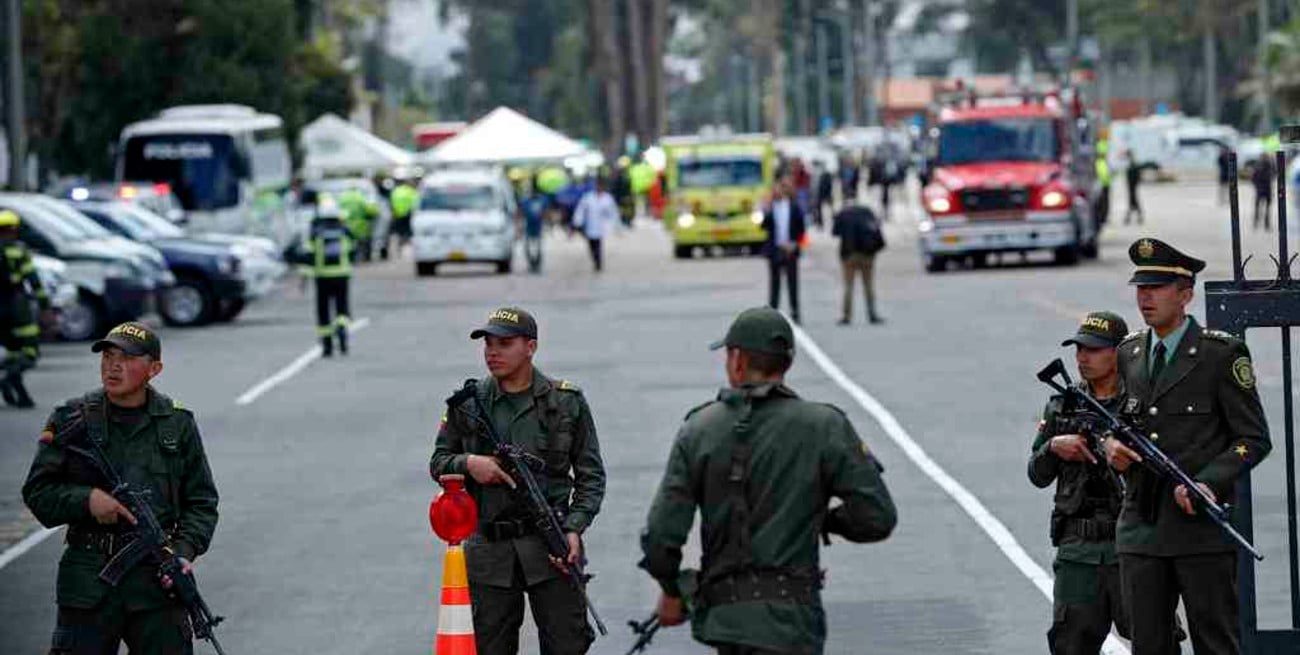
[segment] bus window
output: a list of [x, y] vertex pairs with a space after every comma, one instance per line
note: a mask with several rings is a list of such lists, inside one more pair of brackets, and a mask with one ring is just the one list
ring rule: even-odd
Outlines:
[[244, 168], [232, 138], [226, 135], [198, 134], [137, 136], [128, 139], [123, 154], [123, 180], [165, 182], [170, 184], [180, 203], [187, 210], [212, 210], [236, 206], [240, 200], [240, 170]]
[[282, 128], [269, 128], [254, 131], [251, 156], [252, 170], [252, 179], [254, 186], [260, 190], [269, 189], [282, 189], [288, 186], [292, 173], [292, 162]]

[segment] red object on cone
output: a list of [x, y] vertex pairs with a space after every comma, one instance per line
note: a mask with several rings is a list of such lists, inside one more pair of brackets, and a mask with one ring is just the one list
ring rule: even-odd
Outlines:
[[477, 504], [464, 488], [464, 476], [452, 474], [440, 476], [439, 481], [445, 490], [431, 502], [429, 513], [430, 523], [435, 534], [451, 545], [460, 544], [477, 530]]

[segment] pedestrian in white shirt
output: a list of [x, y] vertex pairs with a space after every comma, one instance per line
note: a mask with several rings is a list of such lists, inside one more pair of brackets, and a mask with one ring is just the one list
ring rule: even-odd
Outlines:
[[613, 197], [607, 190], [608, 184], [604, 178], [597, 178], [595, 190], [583, 195], [575, 210], [574, 225], [582, 230], [588, 241], [595, 271], [600, 272], [603, 268], [603, 257], [602, 244], [607, 233], [620, 219], [619, 208]]

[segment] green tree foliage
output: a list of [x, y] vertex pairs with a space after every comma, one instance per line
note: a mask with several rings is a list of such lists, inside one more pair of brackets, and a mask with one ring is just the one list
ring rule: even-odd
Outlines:
[[32, 144], [42, 161], [61, 173], [112, 176], [112, 146], [124, 124], [147, 117], [168, 106], [195, 103], [240, 103], [283, 116], [291, 139], [304, 122], [327, 110], [346, 114], [349, 106], [347, 78], [325, 42], [301, 43], [294, 0], [85, 0], [78, 2], [26, 0], [24, 46], [32, 110], [28, 112]]

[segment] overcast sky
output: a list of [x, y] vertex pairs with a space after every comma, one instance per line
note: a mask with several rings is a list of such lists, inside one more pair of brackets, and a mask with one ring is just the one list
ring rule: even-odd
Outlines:
[[464, 20], [453, 19], [450, 25], [442, 25], [438, 19], [438, 7], [440, 0], [390, 0], [389, 42], [390, 52], [422, 68], [438, 68], [446, 72], [451, 71], [450, 53], [463, 44]]

